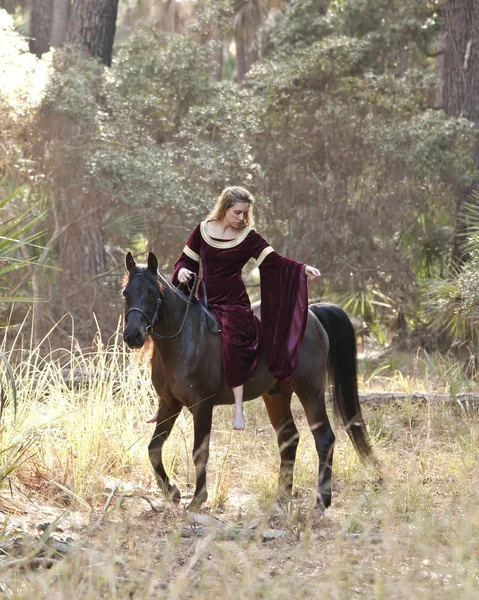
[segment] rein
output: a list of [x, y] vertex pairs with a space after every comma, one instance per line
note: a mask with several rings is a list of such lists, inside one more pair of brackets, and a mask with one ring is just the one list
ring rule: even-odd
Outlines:
[[[125, 320], [130, 312], [138, 312], [147, 320], [148, 324], [146, 331], [147, 334], [154, 338], [161, 339], [174, 339], [180, 335], [184, 327], [188, 314], [197, 284], [198, 277], [193, 272], [193, 281], [190, 292], [188, 297], [187, 304], [184, 316], [178, 332], [173, 335], [169, 336], [158, 334], [153, 332], [153, 328], [157, 325], [162, 300], [160, 294], [158, 297], [153, 318], [151, 320], [148, 316], [142, 309], [135, 307], [130, 308], [125, 315]], [[208, 315], [210, 314], [206, 307], [202, 307]]]

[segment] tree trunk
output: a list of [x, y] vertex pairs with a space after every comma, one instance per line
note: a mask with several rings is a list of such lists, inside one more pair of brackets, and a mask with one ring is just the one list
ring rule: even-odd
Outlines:
[[235, 41], [236, 51], [235, 55], [236, 67], [236, 77], [237, 83], [241, 84], [247, 71], [246, 62], [246, 51], [245, 34], [243, 29], [240, 25], [235, 28]]
[[81, 122], [74, 122], [67, 117], [46, 113], [39, 122], [43, 148], [42, 169], [50, 174], [53, 197], [51, 216], [54, 233], [50, 245], [55, 249], [57, 270], [48, 308], [51, 319], [57, 323], [66, 313], [73, 317], [76, 338], [83, 342], [91, 343], [97, 330], [93, 317], [94, 312], [104, 330], [109, 336], [115, 328], [116, 316], [111, 309], [111, 290], [103, 276], [108, 269], [108, 264], [103, 235], [103, 221], [106, 209], [105, 199], [89, 176], [81, 150], [85, 147], [89, 138], [89, 131], [84, 129]]
[[[55, 200], [54, 210], [55, 228], [63, 233], [56, 241], [59, 270], [52, 299], [53, 314], [57, 319], [67, 312], [74, 317], [76, 336], [83, 340], [91, 340], [96, 330], [92, 317], [93, 312], [98, 315], [103, 326], [109, 329], [112, 314], [105, 299], [109, 290], [101, 276], [107, 271], [107, 262], [102, 229], [105, 207], [102, 196], [89, 178], [80, 152], [76, 155], [78, 149], [82, 148], [88, 134], [80, 122], [74, 122], [65, 117], [54, 119], [50, 116], [45, 121], [45, 139], [49, 139], [46, 169], [53, 173]], [[118, 0], [74, 0], [66, 41], [78, 46], [90, 56], [99, 58], [105, 65], [111, 66], [118, 5]], [[65, 17], [65, 3], [56, 5], [59, 28]], [[68, 143], [74, 139], [75, 144]]]
[[[107, 272], [107, 258], [105, 250], [102, 227], [105, 208], [97, 195], [90, 194], [86, 191], [78, 192], [77, 186], [68, 186], [60, 187], [60, 181], [56, 190], [56, 199], [54, 207], [54, 216], [58, 226], [63, 232], [56, 241], [57, 265], [59, 269], [52, 301], [53, 317], [58, 320], [67, 313], [73, 317], [75, 325], [75, 337], [83, 341], [91, 341], [95, 334], [96, 328], [93, 319], [93, 312], [97, 315], [101, 323], [110, 334], [114, 325], [107, 297], [109, 290], [105, 288], [105, 281], [100, 277]], [[72, 182], [76, 176], [72, 174]]]
[[250, 43], [246, 57], [246, 72], [248, 72], [256, 61], [257, 61], [259, 57], [258, 55], [258, 51], [254, 48], [252, 46]]
[[437, 77], [436, 95], [434, 105], [435, 109], [444, 109], [444, 102], [443, 98], [444, 94], [445, 66], [444, 53], [445, 46], [446, 32], [443, 25], [437, 35], [435, 46], [435, 50], [437, 54], [435, 61], [436, 79]]
[[101, 62], [107, 66], [111, 66], [113, 46], [116, 27], [116, 21], [118, 9], [118, 0], [74, 0], [67, 39], [68, 42], [81, 46], [89, 56], [100, 58]]
[[[475, 0], [447, 0], [445, 10], [444, 68], [443, 103], [445, 111], [449, 116], [467, 118], [479, 127], [479, 3]], [[453, 261], [457, 264], [461, 264], [465, 258], [461, 249], [461, 242], [466, 231], [466, 227], [462, 218], [462, 214], [464, 203], [470, 201], [472, 189], [462, 188], [458, 190], [456, 205], [456, 222], [453, 243]], [[479, 170], [479, 144], [476, 144], [473, 158], [475, 165]]]
[[81, 323], [90, 318], [93, 311], [98, 309], [102, 304], [97, 302], [98, 288], [95, 277], [106, 272], [107, 268], [102, 229], [102, 224], [104, 208], [100, 202], [97, 207], [88, 194], [70, 195], [63, 190], [59, 190], [56, 205], [56, 214], [58, 221], [62, 226], [67, 228], [64, 235], [60, 236], [57, 247], [58, 257], [58, 264], [61, 269], [58, 281], [58, 289], [62, 291], [60, 306], [62, 313], [69, 312], [81, 318]]
[[49, 51], [50, 45], [50, 39], [52, 23], [52, 11], [53, 7], [52, 0], [34, 0], [32, 4], [31, 17], [29, 50], [39, 58], [41, 58], [42, 54]]
[[444, 56], [444, 70], [445, 74], [444, 89], [444, 106], [448, 115], [456, 117], [465, 117], [479, 125], [479, 104], [477, 100], [479, 91], [479, 3], [475, 0], [448, 0], [446, 7], [446, 30]]
[[53, 0], [52, 30], [51, 33], [51, 45], [56, 48], [62, 46], [65, 40], [67, 31], [68, 19], [69, 0]]
[[215, 76], [216, 81], [221, 82], [223, 77], [224, 53], [225, 53], [224, 42], [219, 45], [216, 55], [215, 66], [214, 78]]
[[263, 0], [235, 0], [233, 3], [235, 14], [233, 21], [235, 37], [236, 55], [236, 68], [237, 82], [242, 83], [246, 74], [254, 63], [258, 58], [258, 52], [253, 47], [256, 35], [265, 17], [265, 10]]

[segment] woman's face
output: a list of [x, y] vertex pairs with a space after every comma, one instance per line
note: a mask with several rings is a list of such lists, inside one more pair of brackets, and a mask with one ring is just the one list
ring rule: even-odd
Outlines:
[[225, 225], [231, 227], [235, 229], [243, 228], [248, 211], [250, 206], [248, 202], [237, 202], [227, 210], [225, 214], [224, 221]]

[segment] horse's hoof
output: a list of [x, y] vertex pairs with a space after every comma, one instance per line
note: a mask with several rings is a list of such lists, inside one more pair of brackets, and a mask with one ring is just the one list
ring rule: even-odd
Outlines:
[[196, 495], [195, 494], [189, 505], [188, 505], [186, 510], [189, 511], [200, 509], [202, 505], [207, 501], [208, 495], [206, 491], [204, 491]]
[[179, 490], [176, 486], [172, 486], [165, 494], [165, 498], [169, 501], [175, 504], [179, 504], [181, 500], [181, 494]]
[[181, 493], [179, 489], [175, 486], [169, 493], [170, 499], [173, 503], [174, 504], [179, 504], [181, 500]]
[[279, 504], [285, 504], [300, 498], [300, 495], [298, 491], [293, 491], [292, 485], [279, 485], [277, 492], [277, 498]]
[[326, 508], [322, 502], [318, 502], [313, 508], [312, 513], [313, 519], [317, 519], [320, 520], [325, 516], [326, 512]]
[[331, 503], [331, 496], [330, 494], [328, 495], [318, 496], [316, 501], [316, 505], [315, 508], [322, 511], [323, 513], [327, 510], [326, 509], [330, 507]]

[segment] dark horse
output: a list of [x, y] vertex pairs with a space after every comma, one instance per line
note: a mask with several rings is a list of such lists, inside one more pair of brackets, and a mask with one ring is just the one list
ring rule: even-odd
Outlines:
[[[126, 258], [128, 276], [123, 292], [126, 305], [126, 324], [123, 337], [130, 348], [141, 348], [150, 333], [154, 343], [151, 380], [160, 399], [156, 428], [149, 446], [149, 456], [159, 484], [167, 496], [178, 502], [181, 496], [178, 488], [170, 482], [162, 461], [162, 448], [182, 408], [187, 406], [194, 418], [194, 446], [193, 455], [196, 471], [196, 487], [190, 507], [199, 507], [206, 499], [206, 467], [209, 455], [209, 442], [214, 405], [234, 404], [233, 392], [224, 381], [220, 339], [200, 303], [190, 294], [189, 298], [172, 286], [158, 271], [158, 261], [153, 253], [149, 253], [147, 266], [138, 266], [129, 252]], [[355, 333], [350, 320], [340, 307], [329, 304], [314, 304], [309, 307], [308, 321], [298, 363], [290, 384], [279, 383], [268, 370], [261, 356], [251, 377], [244, 385], [244, 401], [262, 396], [271, 422], [276, 432], [281, 457], [280, 476], [280, 492], [292, 493], [293, 471], [299, 436], [291, 411], [291, 397], [294, 390], [302, 404], [315, 441], [319, 462], [317, 502], [325, 507], [330, 506], [333, 453], [335, 438], [326, 412], [325, 391], [328, 370], [333, 384], [333, 402], [360, 457], [371, 457], [371, 450], [358, 399], [357, 386]], [[252, 307], [259, 318], [259, 302]]]

